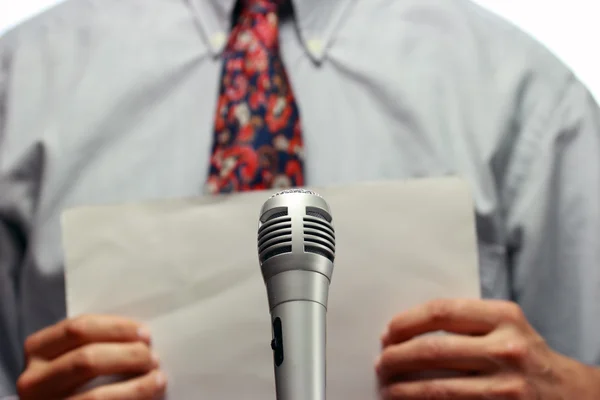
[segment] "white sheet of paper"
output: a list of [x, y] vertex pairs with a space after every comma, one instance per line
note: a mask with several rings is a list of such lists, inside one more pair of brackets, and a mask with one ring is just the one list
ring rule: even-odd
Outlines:
[[[74, 316], [84, 313], [104, 313], [128, 316], [145, 322], [152, 328], [154, 344], [169, 379], [168, 400], [214, 399], [275, 399], [270, 320], [265, 287], [257, 261], [256, 239], [259, 209], [271, 193], [256, 192], [247, 194], [110, 206], [84, 207], [66, 211], [63, 217], [63, 242], [65, 247], [68, 314]], [[380, 350], [379, 338], [388, 321], [397, 313], [428, 300], [440, 297], [480, 297], [473, 205], [468, 186], [459, 179], [443, 178], [400, 182], [383, 182], [315, 189], [330, 203], [337, 237], [335, 269], [330, 290], [328, 316], [328, 398], [350, 400], [377, 399], [373, 363]]]

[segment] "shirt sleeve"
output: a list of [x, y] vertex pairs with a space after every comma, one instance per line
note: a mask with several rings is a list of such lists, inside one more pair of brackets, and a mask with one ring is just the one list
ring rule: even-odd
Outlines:
[[19, 174], [8, 171], [3, 163], [6, 147], [5, 143], [10, 122], [8, 117], [10, 106], [10, 81], [11, 57], [7, 41], [0, 37], [0, 399], [9, 398], [14, 398], [16, 392], [15, 383], [23, 366], [22, 340], [19, 333], [20, 319], [18, 310], [19, 298], [19, 284], [20, 268], [24, 259], [28, 243], [27, 226], [30, 221], [28, 207], [31, 199], [27, 190], [23, 190]]
[[534, 103], [553, 104], [541, 113], [537, 113], [526, 123], [526, 137], [521, 140], [515, 151], [511, 181], [504, 194], [510, 200], [506, 212], [506, 229], [509, 245], [511, 285], [514, 299], [520, 304], [531, 323], [556, 351], [590, 365], [600, 365], [600, 114], [600, 109], [588, 91], [575, 77], [571, 76], [557, 88], [537, 87], [537, 92], [531, 94]]

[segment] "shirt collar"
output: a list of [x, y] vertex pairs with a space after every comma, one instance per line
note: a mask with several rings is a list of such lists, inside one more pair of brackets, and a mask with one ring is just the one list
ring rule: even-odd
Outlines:
[[[292, 0], [295, 12], [296, 23], [298, 24], [301, 40], [306, 51], [315, 62], [320, 62], [325, 57], [330, 44], [351, 5], [354, 0]], [[192, 6], [197, 15], [199, 26], [210, 52], [215, 56], [220, 55], [226, 45], [230, 29], [231, 17], [237, 0], [188, 0]]]

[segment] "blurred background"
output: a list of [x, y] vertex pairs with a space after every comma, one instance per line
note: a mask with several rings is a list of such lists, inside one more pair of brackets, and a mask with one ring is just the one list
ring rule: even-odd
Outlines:
[[[597, 0], [558, 0], [554, 1], [540, 0], [473, 0], [477, 3], [511, 21], [536, 38], [545, 45], [574, 70], [579, 77], [590, 89], [600, 103], [600, 48], [597, 43], [600, 36], [600, 26], [597, 22]], [[60, 2], [59, 0], [0, 0], [0, 35], [7, 30], [24, 20]]]

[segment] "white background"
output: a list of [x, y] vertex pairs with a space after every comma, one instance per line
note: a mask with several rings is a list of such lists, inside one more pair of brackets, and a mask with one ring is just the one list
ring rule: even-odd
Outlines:
[[[600, 25], [597, 20], [600, 13], [600, 3], [596, 0], [474, 0], [482, 5], [512, 21], [539, 40], [549, 48], [571, 67], [583, 82], [587, 84], [598, 100], [600, 100], [600, 47], [597, 42], [600, 38]], [[57, 3], [57, 0], [0, 0], [0, 34], [25, 19]]]

